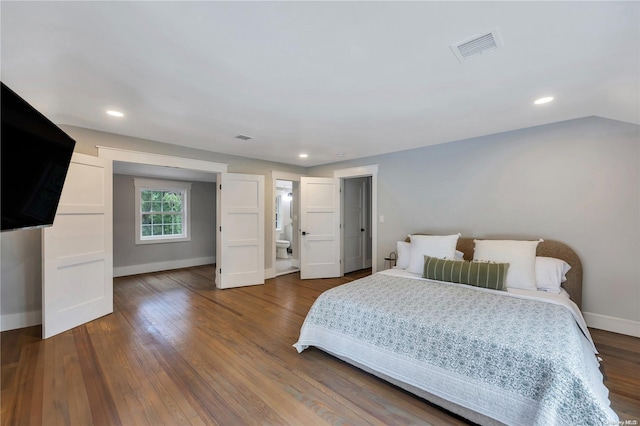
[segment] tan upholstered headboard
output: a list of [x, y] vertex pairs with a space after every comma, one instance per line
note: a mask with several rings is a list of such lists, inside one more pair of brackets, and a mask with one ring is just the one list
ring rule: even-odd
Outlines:
[[[561, 242], [550, 240], [543, 240], [537, 247], [537, 255], [542, 256], [559, 258], [567, 262], [571, 267], [570, 271], [566, 274], [567, 280], [562, 285], [564, 289], [568, 292], [573, 302], [581, 309], [582, 305], [582, 286], [583, 274], [582, 265], [580, 259], [573, 249]], [[457, 250], [464, 252], [464, 260], [473, 260], [474, 238], [469, 238], [459, 237], [457, 244]], [[405, 241], [410, 241], [408, 236]]]

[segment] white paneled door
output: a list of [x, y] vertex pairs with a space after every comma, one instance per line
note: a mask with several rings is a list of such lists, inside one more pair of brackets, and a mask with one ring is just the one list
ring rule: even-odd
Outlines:
[[113, 249], [112, 198], [112, 160], [74, 153], [71, 161], [53, 226], [43, 229], [42, 248], [43, 267], [42, 300], [42, 338], [50, 337], [113, 312]]
[[220, 178], [219, 197], [218, 238], [219, 244], [217, 252], [216, 279], [216, 286], [221, 289], [260, 284], [264, 284], [264, 225], [264, 176], [232, 173], [221, 173]]
[[301, 188], [301, 205], [300, 216], [301, 238], [301, 279], [338, 277], [341, 275], [340, 261], [341, 257], [340, 248], [340, 180], [336, 178], [321, 178], [303, 177], [300, 182]]

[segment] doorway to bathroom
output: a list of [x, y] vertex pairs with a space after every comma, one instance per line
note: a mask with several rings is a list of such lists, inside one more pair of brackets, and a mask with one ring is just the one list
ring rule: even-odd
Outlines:
[[275, 210], [274, 214], [275, 220], [275, 275], [278, 276], [299, 271], [300, 264], [299, 257], [299, 251], [297, 247], [297, 233], [293, 231], [297, 229], [298, 215], [296, 199], [299, 189], [299, 183], [295, 181], [277, 179], [275, 191]]

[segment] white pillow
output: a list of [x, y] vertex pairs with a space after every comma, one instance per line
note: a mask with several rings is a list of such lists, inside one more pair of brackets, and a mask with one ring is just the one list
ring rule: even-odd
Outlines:
[[454, 234], [444, 236], [430, 235], [410, 235], [411, 252], [409, 265], [407, 269], [410, 273], [422, 274], [424, 270], [424, 255], [442, 259], [454, 259], [456, 249], [457, 241], [461, 234]]
[[572, 267], [564, 260], [555, 258], [538, 256], [535, 263], [536, 283], [538, 290], [559, 294], [561, 291], [561, 284], [566, 281], [566, 274]]
[[537, 290], [535, 269], [536, 253], [537, 246], [541, 240], [537, 241], [505, 240], [474, 240], [474, 253], [473, 260], [477, 260], [490, 261], [502, 263], [509, 263], [506, 279], [506, 284], [507, 288], [514, 288], [530, 290]]
[[411, 249], [411, 243], [403, 241], [397, 241], [397, 254], [396, 269], [406, 269], [409, 265]]
[[462, 251], [456, 250], [454, 260], [464, 260], [464, 253]]

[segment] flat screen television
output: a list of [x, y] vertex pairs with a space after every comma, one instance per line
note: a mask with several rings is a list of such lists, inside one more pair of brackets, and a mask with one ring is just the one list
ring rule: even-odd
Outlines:
[[0, 99], [1, 103], [0, 155], [1, 165], [0, 173], [1, 195], [0, 199], [1, 221], [1, 231], [52, 226], [76, 141], [72, 138], [3, 83], [0, 81], [1, 87]]

